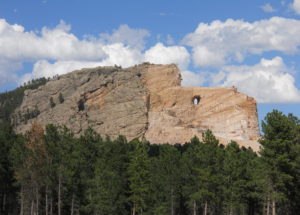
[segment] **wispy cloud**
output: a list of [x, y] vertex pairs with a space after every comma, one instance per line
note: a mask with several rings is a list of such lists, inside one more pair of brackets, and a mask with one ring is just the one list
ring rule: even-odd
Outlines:
[[271, 13], [278, 11], [274, 8], [272, 6], [270, 3], [266, 3], [265, 5], [260, 6], [260, 7], [264, 12]]

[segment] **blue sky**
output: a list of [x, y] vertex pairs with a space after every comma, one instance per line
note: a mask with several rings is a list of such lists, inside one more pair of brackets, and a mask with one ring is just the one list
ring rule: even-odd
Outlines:
[[225, 0], [150, 0], [118, 0], [5, 0], [0, 2], [0, 92], [12, 89], [25, 81], [39, 77], [65, 73], [79, 68], [118, 64], [125, 67], [146, 61], [157, 63], [177, 63], [182, 71], [184, 86], [218, 86], [223, 87], [236, 86], [238, 90], [255, 98], [258, 102], [259, 119], [263, 119], [266, 113], [275, 108], [287, 113], [291, 112], [300, 118], [300, 63], [299, 59], [300, 35], [300, 0]]

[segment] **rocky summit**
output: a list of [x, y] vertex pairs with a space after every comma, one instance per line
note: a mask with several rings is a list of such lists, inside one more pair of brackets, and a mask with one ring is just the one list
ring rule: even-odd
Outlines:
[[104, 137], [108, 136], [113, 139], [123, 134], [129, 140], [136, 138], [144, 138], [152, 143], [168, 143], [172, 144], [188, 142], [195, 135], [201, 138], [203, 132], [210, 129], [221, 142], [225, 144], [232, 140], [237, 141], [241, 146], [250, 147], [257, 151], [259, 147], [257, 140], [259, 136], [259, 132], [256, 103], [254, 99], [244, 94], [238, 92], [236, 88], [181, 87], [181, 74], [176, 65], [158, 65], [146, 63], [124, 69], [120, 67], [100, 67], [75, 71], [55, 78], [37, 89], [26, 91], [21, 106], [17, 108], [12, 116], [12, 121], [17, 132], [24, 132], [29, 129], [33, 120], [44, 125], [49, 123], [68, 126], [75, 134], [80, 134], [90, 126]]

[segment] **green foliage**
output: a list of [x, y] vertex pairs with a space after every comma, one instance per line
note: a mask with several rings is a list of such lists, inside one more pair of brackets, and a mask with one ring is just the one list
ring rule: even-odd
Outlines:
[[[161, 145], [152, 145], [151, 148], [158, 148], [158, 155], [150, 157], [151, 164], [150, 168], [151, 190], [152, 214], [173, 214], [179, 208], [180, 188], [181, 179], [180, 177], [182, 165], [181, 160], [181, 155], [179, 151], [173, 146], [166, 144]], [[158, 189], [161, 192], [157, 192]]]
[[47, 125], [44, 132], [42, 126], [33, 123], [31, 130], [24, 135], [15, 135], [11, 127], [1, 127], [0, 133], [0, 214], [20, 214], [21, 209], [24, 214], [36, 213], [45, 214], [45, 207], [54, 214], [98, 214], [107, 215], [114, 214], [118, 215], [141, 214], [173, 215], [178, 214], [184, 215], [191, 214], [246, 214], [251, 215], [266, 214], [267, 206], [271, 211], [273, 202], [278, 215], [295, 215], [300, 211], [300, 127], [298, 118], [292, 115], [285, 116], [280, 112], [274, 111], [269, 113], [263, 123], [263, 129], [264, 135], [261, 140], [262, 148], [258, 155], [250, 149], [241, 148], [234, 142], [229, 143], [226, 147], [220, 144], [211, 131], [206, 131], [200, 139], [195, 137], [189, 142], [183, 145], [152, 145], [135, 140], [127, 142], [125, 137], [120, 137], [115, 140], [104, 139], [91, 128], [87, 129], [80, 137], [75, 137], [70, 130], [63, 126]]
[[142, 214], [147, 208], [147, 201], [150, 193], [150, 180], [149, 182], [150, 176], [150, 161], [148, 155], [148, 151], [149, 149], [147, 145], [136, 140], [134, 140], [135, 146], [133, 151], [129, 155], [128, 178], [131, 195], [129, 198], [132, 204], [132, 210], [136, 213]]
[[279, 210], [295, 210], [300, 207], [298, 205], [290, 206], [289, 204], [293, 203], [295, 195], [300, 195], [292, 191], [292, 196], [290, 188], [299, 186], [298, 181], [299, 176], [297, 171], [295, 168], [297, 165], [297, 159], [299, 155], [297, 155], [299, 144], [296, 140], [299, 135], [299, 120], [295, 117], [291, 115], [287, 116], [276, 110], [267, 114], [267, 115], [262, 123], [262, 127], [264, 135], [260, 142], [263, 147], [260, 153], [262, 157], [262, 161], [265, 166], [266, 186], [265, 194], [270, 201], [277, 206]]
[[1, 153], [0, 160], [0, 214], [11, 214], [17, 212], [16, 208], [15, 201], [17, 197], [17, 188], [14, 186], [15, 182], [13, 165], [12, 161], [13, 159], [10, 155], [10, 153], [13, 143], [17, 141], [18, 137], [14, 132], [11, 126], [4, 126], [0, 131], [0, 155]]
[[36, 89], [40, 86], [44, 85], [47, 83], [48, 79], [44, 78], [39, 78], [41, 79], [36, 79], [31, 81], [24, 85], [19, 87], [14, 90], [8, 92], [0, 93], [0, 126], [4, 124], [9, 124], [11, 121], [11, 115], [14, 111], [16, 108], [20, 106], [23, 100], [24, 95], [24, 91], [30, 89], [30, 90], [35, 89]]
[[35, 109], [31, 110], [27, 109], [27, 110], [22, 119], [22, 120], [27, 121], [31, 119], [33, 119], [37, 117], [40, 113], [40, 112], [37, 107], [36, 105]]
[[95, 164], [95, 173], [94, 177], [92, 181], [93, 186], [91, 188], [92, 197], [91, 206], [94, 209], [91, 211], [96, 211], [103, 215], [116, 214], [122, 214], [121, 211], [126, 211], [127, 201], [127, 197], [126, 192], [128, 181], [126, 180], [127, 176], [127, 168], [128, 156], [127, 158], [128, 150], [126, 138], [120, 137], [118, 139], [112, 142], [108, 141], [102, 141], [99, 145], [99, 150], [101, 155], [97, 157], [97, 160]]

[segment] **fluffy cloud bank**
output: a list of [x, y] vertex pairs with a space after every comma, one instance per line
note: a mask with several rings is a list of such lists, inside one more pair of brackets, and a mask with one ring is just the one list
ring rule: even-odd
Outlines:
[[64, 60], [95, 60], [103, 58], [105, 54], [102, 48], [102, 43], [84, 40], [80, 40], [74, 35], [69, 32], [71, 27], [63, 22], [63, 21], [53, 29], [50, 29], [45, 27], [38, 33], [25, 31], [23, 26], [17, 25], [18, 24], [11, 25], [3, 19], [0, 19], [0, 58], [2, 59], [18, 61], [32, 61], [41, 59]]
[[300, 0], [294, 0], [292, 4], [292, 7], [297, 14], [300, 14]]
[[[0, 85], [10, 82], [23, 82], [33, 78], [44, 77], [51, 77], [57, 74], [61, 74], [85, 67], [119, 65], [124, 67], [128, 67], [146, 61], [154, 63], [176, 63], [182, 68], [186, 68], [189, 63], [189, 52], [182, 46], [165, 46], [159, 43], [147, 50], [143, 51], [145, 43], [144, 39], [151, 35], [146, 29], [133, 29], [126, 25], [122, 25], [110, 34], [101, 34], [98, 38], [87, 36], [86, 39], [80, 39], [70, 32], [71, 26], [61, 21], [55, 28], [51, 29], [44, 27], [40, 32], [25, 31], [24, 27], [20, 25], [7, 23], [5, 19], [0, 19]], [[26, 74], [21, 77], [17, 76], [17, 72], [22, 66], [23, 62], [29, 62], [34, 63], [33, 72]]]
[[292, 74], [294, 71], [288, 68], [284, 63], [282, 57], [276, 57], [270, 60], [264, 58], [257, 64], [253, 66], [226, 66], [215, 76], [222, 77], [219, 81], [218, 85], [229, 87], [234, 86], [238, 88], [238, 90], [256, 98], [258, 102], [264, 103], [273, 102], [291, 103], [300, 102], [300, 92], [295, 86], [295, 80]]
[[[151, 47], [145, 48], [145, 39], [151, 35], [146, 29], [133, 29], [126, 25], [122, 25], [110, 34], [100, 34], [99, 37], [86, 36], [85, 39], [80, 39], [71, 33], [71, 27], [62, 21], [59, 25], [52, 29], [45, 27], [38, 32], [27, 31], [20, 25], [7, 23], [4, 19], [0, 19], [0, 88], [8, 83], [16, 82], [21, 83], [37, 77], [51, 77], [58, 74], [63, 74], [77, 69], [100, 66], [118, 65], [127, 67], [144, 62], [159, 63], [163, 64], [174, 63], [178, 65], [182, 72], [183, 86], [200, 86], [204, 84], [212, 86], [222, 86], [226, 87], [237, 86], [238, 90], [256, 98], [260, 102], [283, 102], [287, 103], [300, 102], [300, 93], [295, 84], [294, 71], [285, 65], [282, 56], [271, 59], [262, 58], [256, 65], [251, 66], [247, 65], [245, 59], [250, 55], [258, 56], [270, 51], [276, 51], [285, 55], [295, 55], [299, 53], [300, 37], [300, 20], [275, 17], [268, 19], [251, 23], [240, 20], [215, 21], [209, 24], [201, 23], [194, 32], [186, 35], [182, 41], [182, 45], [166, 45], [162, 43], [158, 43]], [[33, 63], [33, 70], [26, 74], [18, 74], [25, 62]], [[191, 54], [186, 46], [191, 47]], [[190, 65], [193, 61], [194, 68]]]
[[183, 44], [192, 47], [193, 53], [193, 60], [196, 67], [220, 67], [226, 64], [237, 62], [243, 62], [244, 58], [249, 55], [258, 55], [270, 51], [277, 51], [282, 52], [285, 54], [292, 54], [297, 52], [300, 44], [300, 20], [283, 18], [281, 17], [272, 17], [272, 18], [251, 23], [240, 20], [235, 20], [229, 19], [224, 22], [219, 21], [215, 21], [210, 24], [200, 23], [196, 30], [192, 33], [188, 34], [183, 40]]
[[188, 66], [190, 59], [190, 55], [186, 48], [181, 46], [171, 46], [167, 47], [162, 44], [163, 43], [158, 43], [145, 52], [145, 61], [146, 61], [159, 64], [169, 64], [174, 63], [176, 62], [180, 69], [184, 69]]

